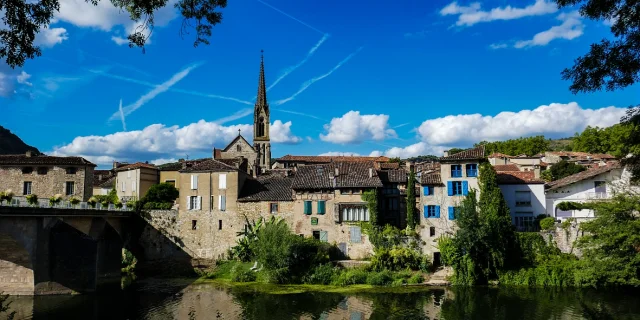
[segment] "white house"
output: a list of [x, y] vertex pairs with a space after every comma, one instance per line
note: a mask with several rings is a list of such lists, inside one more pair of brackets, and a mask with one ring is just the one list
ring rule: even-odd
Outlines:
[[592, 200], [607, 199], [611, 198], [616, 189], [628, 184], [629, 174], [618, 164], [612, 164], [591, 169], [548, 183], [546, 187], [546, 202], [547, 214], [558, 219], [575, 218], [582, 219], [594, 217], [593, 210], [579, 210], [563, 211], [556, 207], [560, 202], [577, 202], [581, 203]]
[[513, 223], [519, 231], [534, 231], [537, 227], [534, 222], [537, 215], [546, 213], [545, 198], [544, 181], [536, 177], [533, 171], [524, 172], [516, 171], [497, 171], [497, 177], [498, 185], [509, 208]]

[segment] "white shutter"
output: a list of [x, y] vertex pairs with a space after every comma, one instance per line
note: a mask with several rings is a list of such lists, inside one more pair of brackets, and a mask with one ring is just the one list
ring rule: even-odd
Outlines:
[[124, 181], [122, 183], [122, 191], [124, 192], [126, 190], [125, 185], [126, 185]]
[[225, 174], [220, 174], [219, 177], [219, 189], [226, 189], [227, 187], [227, 175]]
[[220, 194], [218, 197], [218, 210], [222, 210], [222, 197]]
[[186, 198], [186, 206], [188, 210], [189, 210], [193, 209], [191, 207], [191, 198], [192, 197], [188, 196]]
[[136, 181], [133, 181], [132, 184], [132, 191], [135, 192], [136, 190]]
[[196, 175], [191, 175], [191, 189], [194, 190], [198, 189], [198, 176]]
[[203, 197], [199, 196], [197, 198], [197, 209], [200, 210], [201, 210], [202, 198]]

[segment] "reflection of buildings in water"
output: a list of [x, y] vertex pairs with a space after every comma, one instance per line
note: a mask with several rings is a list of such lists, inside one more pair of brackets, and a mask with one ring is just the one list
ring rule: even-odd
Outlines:
[[192, 284], [187, 287], [172, 297], [167, 299], [172, 301], [164, 307], [166, 312], [156, 313], [156, 310], [148, 310], [147, 319], [171, 319], [188, 320], [221, 319], [241, 319], [242, 309], [234, 300], [233, 296], [224, 289], [213, 289], [210, 284]]
[[[373, 302], [368, 299], [354, 296], [346, 296], [335, 308], [323, 312], [318, 319], [321, 320], [340, 320], [344, 319], [355, 320], [365, 320], [370, 318], [373, 310]], [[309, 315], [302, 315], [299, 320], [312, 320], [313, 318]]]
[[454, 299], [454, 295], [453, 291], [447, 288], [441, 289], [429, 289], [428, 293], [431, 295], [431, 299], [427, 300], [423, 308], [425, 315], [430, 319], [439, 319], [442, 306], [445, 300], [450, 300]]

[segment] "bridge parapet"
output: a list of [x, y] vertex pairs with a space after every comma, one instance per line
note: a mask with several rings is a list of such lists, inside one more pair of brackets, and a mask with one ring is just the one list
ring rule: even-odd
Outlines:
[[128, 218], [135, 212], [130, 208], [126, 208], [118, 209], [109, 207], [107, 208], [98, 207], [94, 208], [79, 205], [73, 206], [62, 204], [52, 207], [47, 203], [40, 206], [14, 205], [3, 204], [5, 205], [0, 205], [0, 217], [5, 216], [33, 216], [68, 217], [93, 217], [116, 218]]

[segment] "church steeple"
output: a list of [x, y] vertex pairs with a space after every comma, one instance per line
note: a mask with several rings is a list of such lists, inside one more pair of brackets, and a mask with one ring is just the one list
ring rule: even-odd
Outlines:
[[259, 78], [258, 91], [255, 106], [255, 111], [258, 112], [258, 109], [261, 108], [265, 110], [265, 113], [269, 114], [269, 109], [267, 101], [266, 92], [266, 88], [264, 70], [264, 61], [263, 50], [261, 50], [261, 60]]
[[261, 58], [258, 91], [254, 111], [254, 135], [253, 140], [254, 148], [257, 153], [256, 165], [258, 173], [265, 172], [271, 168], [271, 160], [270, 139], [269, 135], [270, 129], [270, 114], [266, 94], [266, 87], [264, 69], [264, 62], [263, 51], [261, 51]]

